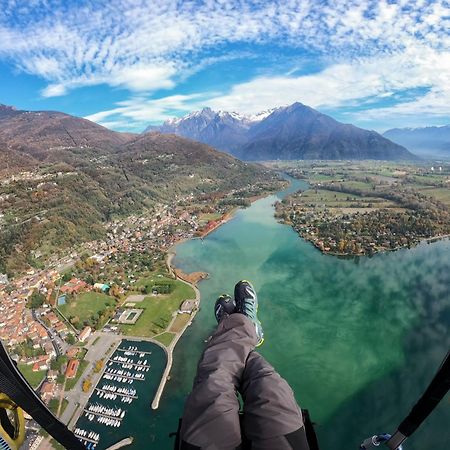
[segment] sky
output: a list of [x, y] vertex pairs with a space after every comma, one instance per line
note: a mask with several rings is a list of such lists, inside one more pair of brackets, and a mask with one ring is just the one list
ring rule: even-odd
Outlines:
[[344, 122], [379, 131], [391, 128], [450, 124], [450, 0], [423, 1], [345, 0], [295, 0], [263, 1], [207, 0], [203, 1], [135, 0], [0, 0], [0, 103], [28, 110], [57, 110], [87, 118], [114, 130], [140, 132], [148, 126], [206, 107], [249, 114], [299, 101]]

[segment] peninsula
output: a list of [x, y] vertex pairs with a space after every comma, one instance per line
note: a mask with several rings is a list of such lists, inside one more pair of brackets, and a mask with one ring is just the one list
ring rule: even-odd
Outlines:
[[371, 255], [378, 252], [389, 251], [404, 247], [410, 247], [425, 239], [436, 239], [448, 236], [450, 232], [450, 165], [444, 162], [438, 163], [417, 163], [413, 164], [365, 162], [291, 162], [287, 163], [271, 163], [270, 167], [281, 169], [293, 176], [308, 181], [310, 188], [305, 191], [299, 191], [284, 199], [276, 204], [276, 215], [279, 220], [290, 225], [303, 237], [324, 253], [342, 256]]

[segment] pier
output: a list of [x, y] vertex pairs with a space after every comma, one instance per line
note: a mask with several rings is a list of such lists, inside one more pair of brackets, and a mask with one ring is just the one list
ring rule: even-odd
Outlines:
[[[149, 378], [155, 376], [155, 369], [159, 372], [161, 363], [159, 359], [156, 367], [152, 358], [157, 356], [161, 359], [160, 349], [156, 350], [149, 345], [145, 347], [141, 342], [134, 344], [134, 340], [124, 338], [111, 355], [105, 362], [100, 378], [97, 383], [92, 389], [92, 393], [87, 404], [80, 408], [81, 413], [76, 425], [83, 431], [99, 433], [99, 437], [91, 435], [90, 439], [86, 439], [79, 434], [79, 438], [88, 446], [90, 442], [109, 449], [118, 449], [131, 444], [132, 439], [124, 439], [112, 446], [114, 437], [108, 429], [115, 431], [115, 427], [124, 426], [124, 421], [131, 408], [130, 404], [142, 398], [143, 394], [139, 391], [145, 383], [139, 384], [133, 388], [130, 384], [136, 381], [143, 381], [147, 382]], [[136, 431], [131, 424], [130, 429], [126, 435]], [[158, 347], [164, 347], [158, 343]], [[151, 342], [152, 347], [156, 344]], [[138, 346], [137, 350], [134, 345]], [[116, 415], [119, 410], [120, 414]]]
[[108, 363], [109, 366], [109, 363], [118, 364], [123, 365], [121, 366], [125, 366], [127, 365], [139, 367], [150, 368], [151, 366], [149, 365], [134, 363], [125, 362], [110, 360]]
[[87, 415], [92, 414], [92, 415], [101, 416], [109, 419], [113, 419], [121, 421], [123, 419], [118, 416], [110, 416], [110, 415], [98, 412], [91, 411], [87, 409], [84, 409], [84, 411]]
[[148, 351], [130, 350], [128, 349], [118, 348], [117, 351], [126, 352], [136, 355], [137, 354], [142, 355], [140, 354], [144, 355], [146, 354], [150, 355], [152, 354], [151, 350], [150, 352]]
[[111, 390], [106, 390], [99, 388], [96, 387], [95, 389], [97, 392], [101, 392], [109, 394], [119, 395], [120, 396], [129, 398], [136, 399], [139, 397], [137, 396], [131, 395], [117, 392], [109, 391]]
[[80, 435], [75, 433], [74, 433], [77, 438], [84, 441], [89, 442], [93, 444], [97, 445], [99, 441], [94, 440]]
[[[111, 372], [105, 371], [105, 374], [115, 377], [128, 379], [140, 381], [145, 381], [145, 377], [143, 378], [136, 377], [132, 377], [124, 375], [116, 374]], [[109, 392], [112, 393], [114, 392]]]
[[118, 449], [132, 444], [133, 440], [132, 436], [128, 438], [126, 438], [107, 448], [106, 450], [116, 450]]

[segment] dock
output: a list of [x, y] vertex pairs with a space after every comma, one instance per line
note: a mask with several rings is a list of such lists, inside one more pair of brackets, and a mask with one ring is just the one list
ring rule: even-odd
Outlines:
[[108, 362], [108, 366], [109, 364], [110, 363], [115, 364], [119, 364], [123, 366], [128, 366], [126, 365], [132, 366], [148, 368], [152, 367], [151, 366], [147, 364], [148, 365], [142, 364], [125, 362], [110, 360]]
[[74, 433], [77, 438], [84, 441], [89, 442], [93, 444], [98, 444], [98, 441], [94, 440], [91, 439], [77, 434], [75, 433]]
[[128, 352], [135, 355], [138, 354], [147, 354], [151, 355], [152, 353], [153, 352], [134, 350], [130, 350], [122, 348], [118, 348], [117, 351], [126, 352]]
[[140, 381], [145, 381], [145, 378], [135, 377], [126, 376], [126, 375], [115, 374], [111, 372], [107, 371], [104, 372], [104, 373], [111, 376], [123, 378], [128, 379]]
[[107, 448], [106, 450], [116, 450], [118, 449], [129, 445], [132, 444], [133, 440], [133, 438], [132, 437], [128, 437]]
[[112, 394], [124, 397], [132, 398], [133, 399], [137, 399], [138, 397], [139, 396], [135, 396], [127, 394], [116, 392], [111, 391], [102, 389], [100, 388], [96, 388], [94, 389], [98, 392], [102, 392], [105, 393]]
[[110, 415], [98, 412], [91, 411], [87, 409], [84, 409], [84, 412], [87, 414], [93, 414], [91, 415], [101, 416], [109, 419], [113, 419], [117, 420], [122, 421], [122, 418], [121, 418], [117, 416], [110, 416]]

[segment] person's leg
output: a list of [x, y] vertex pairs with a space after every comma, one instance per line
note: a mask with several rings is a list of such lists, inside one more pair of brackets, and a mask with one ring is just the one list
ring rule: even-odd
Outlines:
[[182, 422], [181, 432], [182, 448], [192, 448], [229, 450], [237, 448], [241, 442], [241, 436], [239, 418], [239, 404], [237, 396], [237, 392], [245, 366], [246, 360], [258, 341], [254, 325], [244, 314], [233, 314], [223, 318], [201, 357], [194, 382], [193, 389], [186, 402]]
[[243, 374], [240, 391], [244, 401], [244, 413], [243, 420], [245, 437], [252, 442], [251, 450], [270, 449], [282, 450], [286, 449], [305, 450], [309, 449], [306, 437], [301, 411], [295, 400], [293, 392], [289, 385], [261, 355], [254, 351], [249, 354]]

